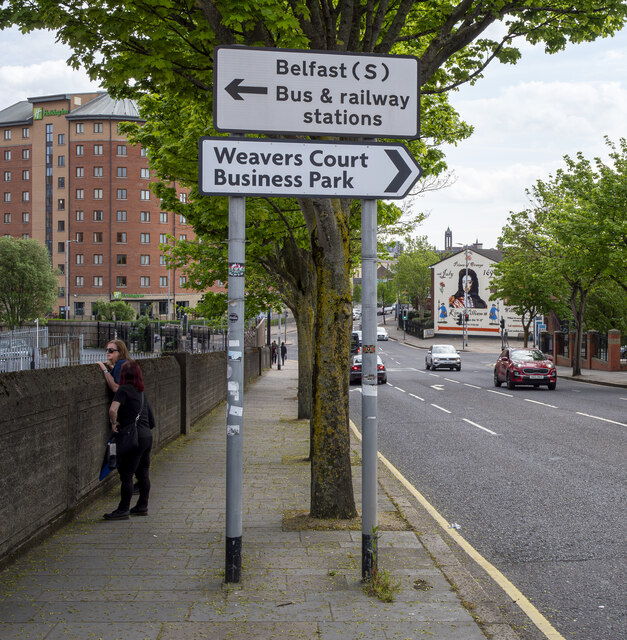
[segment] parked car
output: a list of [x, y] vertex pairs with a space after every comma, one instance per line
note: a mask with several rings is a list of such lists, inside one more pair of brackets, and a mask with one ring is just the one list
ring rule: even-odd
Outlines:
[[[361, 383], [362, 371], [362, 355], [356, 355], [352, 359], [349, 376], [349, 384]], [[387, 384], [387, 372], [385, 366], [379, 355], [377, 358], [377, 384]]]
[[351, 337], [351, 344], [350, 351], [351, 355], [356, 355], [361, 353], [361, 337], [360, 332], [353, 331]]
[[430, 347], [427, 352], [425, 358], [425, 368], [435, 370], [438, 368], [445, 368], [461, 370], [461, 357], [453, 345], [447, 344], [435, 344]]
[[389, 337], [387, 330], [383, 327], [379, 326], [377, 328], [377, 341], [382, 340], [387, 341]]
[[504, 381], [510, 390], [519, 385], [531, 385], [535, 387], [542, 385], [547, 385], [548, 389], [553, 391], [556, 387], [557, 372], [554, 364], [550, 358], [537, 348], [507, 348], [502, 351], [494, 367], [494, 385], [499, 388]]

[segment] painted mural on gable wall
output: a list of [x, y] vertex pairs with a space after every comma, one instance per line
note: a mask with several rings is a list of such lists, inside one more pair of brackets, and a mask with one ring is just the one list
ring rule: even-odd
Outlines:
[[508, 307], [500, 300], [490, 300], [491, 291], [489, 285], [490, 279], [493, 275], [493, 268], [496, 263], [480, 253], [468, 249], [468, 265], [463, 251], [444, 260], [433, 266], [434, 272], [435, 331], [440, 334], [462, 334], [464, 328], [458, 324], [458, 318], [464, 314], [464, 309], [469, 314], [468, 325], [469, 333], [476, 335], [495, 336], [500, 334], [500, 320], [505, 317], [505, 327], [510, 335], [523, 331], [520, 319], [513, 310]]

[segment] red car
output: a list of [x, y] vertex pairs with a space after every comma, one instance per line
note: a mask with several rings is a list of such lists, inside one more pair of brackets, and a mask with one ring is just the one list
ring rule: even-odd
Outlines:
[[513, 389], [518, 385], [531, 385], [535, 387], [542, 385], [547, 385], [549, 390], [556, 389], [557, 373], [554, 363], [543, 353], [539, 350], [534, 348], [506, 348], [501, 353], [494, 367], [494, 385], [499, 388], [504, 381], [509, 389]]

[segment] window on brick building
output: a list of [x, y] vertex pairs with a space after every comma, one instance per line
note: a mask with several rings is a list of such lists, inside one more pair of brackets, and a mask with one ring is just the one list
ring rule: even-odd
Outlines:
[[23, 149], [22, 152], [22, 159], [25, 160], [31, 159], [30, 158], [30, 149]]
[[24, 224], [28, 224], [30, 220], [30, 216], [29, 212], [23, 212], [22, 215], [22, 223]]
[[117, 244], [118, 243], [126, 243], [127, 241], [127, 233], [125, 232], [117, 232], [116, 237]]
[[83, 232], [76, 232], [75, 237], [75, 242], [78, 243], [82, 243], [84, 238], [84, 236]]
[[140, 178], [147, 179], [151, 178], [150, 177], [150, 170], [147, 168], [141, 168], [140, 171]]
[[101, 144], [95, 144], [94, 147], [94, 155], [98, 155], [99, 156], [103, 155], [104, 151], [103, 145]]
[[125, 167], [117, 167], [117, 171], [116, 174], [118, 178], [126, 178], [127, 176], [127, 168]]
[[30, 137], [30, 129], [27, 127], [23, 127], [22, 130], [22, 138], [27, 139]]
[[11, 129], [5, 129], [4, 132], [4, 140], [11, 140]]
[[93, 257], [93, 264], [96, 265], [102, 265], [103, 263], [103, 254], [94, 254]]
[[150, 234], [148, 233], [141, 233], [140, 236], [140, 243], [145, 244], [151, 243], [150, 242]]
[[127, 263], [127, 255], [125, 254], [117, 254], [116, 259], [116, 264], [119, 265], [126, 265]]
[[142, 254], [141, 256], [140, 254], [140, 265], [142, 265], [146, 266], [150, 264], [150, 255], [146, 254]]
[[76, 167], [76, 177], [82, 178], [83, 176], [84, 178], [84, 167]]
[[93, 242], [99, 244], [103, 242], [103, 232], [94, 232], [93, 235]]
[[65, 210], [65, 200], [64, 198], [60, 198], [58, 199], [57, 208], [59, 210]]
[[127, 198], [127, 190], [125, 189], [117, 189], [116, 194], [117, 199], [120, 200], [126, 200]]
[[75, 194], [76, 199], [84, 199], [84, 189], [76, 189], [76, 196]]
[[84, 277], [82, 276], [76, 276], [75, 281], [75, 286], [79, 287], [83, 287], [84, 285]]
[[167, 223], [168, 219], [168, 215], [167, 212], [160, 212], [160, 223]]
[[58, 145], [65, 145], [65, 134], [61, 133], [62, 134], [58, 134]]
[[143, 287], [149, 287], [150, 285], [150, 277], [148, 276], [141, 276], [140, 279], [140, 286]]
[[95, 190], [94, 188], [94, 193], [93, 198], [96, 199], [103, 199], [103, 189], [96, 188]]
[[127, 276], [117, 276], [116, 279], [116, 286], [119, 287], [126, 287], [127, 285]]
[[150, 191], [148, 190], [141, 190], [140, 193], [140, 198], [143, 202], [144, 201], [150, 200]]
[[101, 166], [95, 166], [93, 170], [93, 173], [94, 177], [103, 177], [103, 167]]
[[57, 231], [59, 232], [63, 232], [65, 229], [65, 221], [63, 220], [58, 220], [57, 225]]
[[103, 285], [103, 276], [94, 276], [93, 279], [93, 286], [96, 287], [102, 287]]
[[103, 123], [94, 123], [93, 126], [93, 132], [96, 133], [102, 133], [103, 131]]
[[11, 223], [11, 213], [4, 213], [4, 223], [7, 224]]
[[148, 211], [141, 211], [140, 214], [140, 221], [145, 223], [149, 223], [150, 221], [150, 212]]
[[126, 156], [127, 154], [127, 149], [126, 145], [117, 145], [117, 155], [120, 156]]
[[96, 221], [103, 221], [104, 215], [104, 214], [103, 210], [94, 210], [93, 213], [93, 220]]
[[75, 217], [76, 221], [84, 221], [84, 211], [80, 210], [77, 210], [75, 213]]
[[84, 254], [76, 254], [75, 256], [75, 260], [77, 265], [83, 265], [84, 263]]
[[23, 181], [27, 181], [30, 180], [30, 172], [28, 169], [24, 169], [23, 171], [22, 169], [22, 179]]
[[84, 154], [84, 145], [80, 144], [78, 145], [76, 145], [76, 156], [83, 156]]
[[123, 210], [118, 210], [116, 213], [116, 220], [119, 222], [126, 222], [127, 220], [127, 211]]
[[84, 133], [84, 123], [80, 123], [78, 121], [75, 125], [77, 134], [81, 134]]

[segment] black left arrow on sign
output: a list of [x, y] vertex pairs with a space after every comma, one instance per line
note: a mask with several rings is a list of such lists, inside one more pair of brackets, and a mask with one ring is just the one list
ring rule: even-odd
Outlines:
[[244, 99], [241, 94], [268, 94], [268, 88], [259, 86], [242, 86], [243, 79], [234, 79], [225, 89], [234, 100], [242, 100]]
[[398, 171], [397, 175], [393, 179], [385, 190], [385, 193], [397, 193], [411, 173], [411, 168], [396, 149], [385, 149], [386, 152], [394, 164]]

